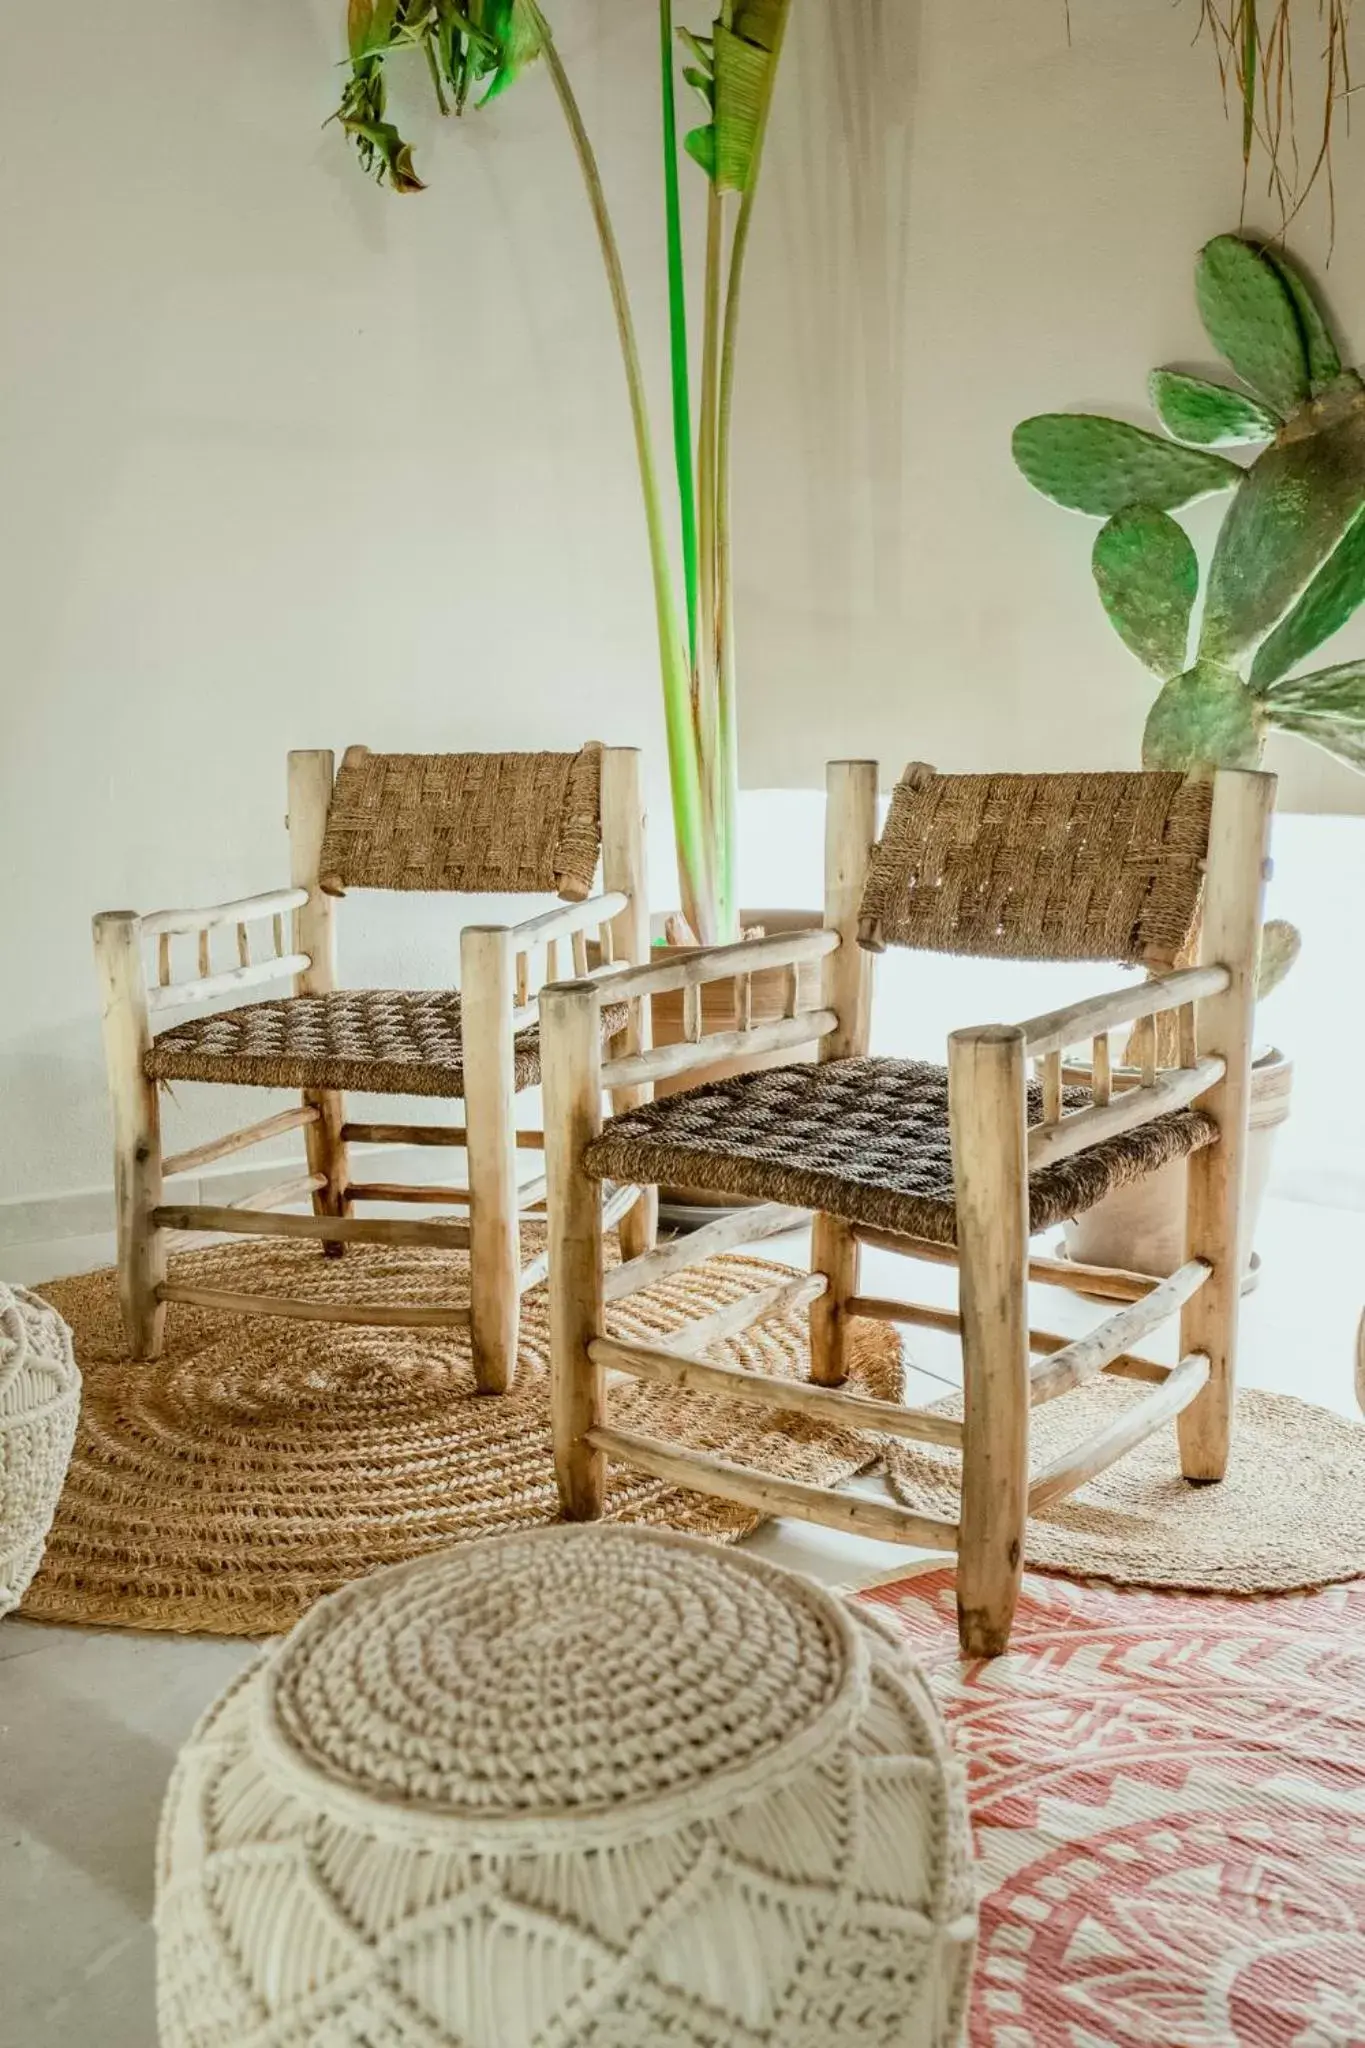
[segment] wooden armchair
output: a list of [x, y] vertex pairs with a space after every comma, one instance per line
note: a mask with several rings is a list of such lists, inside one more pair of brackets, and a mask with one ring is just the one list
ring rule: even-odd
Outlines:
[[[958, 1554], [959, 1633], [966, 1654], [996, 1655], [1010, 1636], [1029, 1511], [1069, 1493], [1177, 1415], [1181, 1466], [1190, 1481], [1219, 1480], [1227, 1463], [1241, 1268], [1239, 1245], [1254, 976], [1274, 778], [1232, 771], [1200, 784], [1172, 775], [943, 776], [914, 765], [899, 784], [878, 843], [876, 764], [841, 761], [828, 770], [825, 929], [549, 987], [542, 995], [556, 1461], [564, 1512], [576, 1520], [601, 1514], [608, 1458], [767, 1514], [785, 1514]], [[887, 1502], [785, 1480], [611, 1426], [607, 1371], [961, 1449], [961, 1514], [955, 1524]], [[954, 1032], [946, 1066], [868, 1057], [872, 954], [888, 943], [965, 955], [1145, 963], [1158, 977], [1023, 1023]], [[1029, 1238], [1178, 1156], [1189, 1159], [1188, 1263], [1160, 1283], [1029, 1256]], [[788, 1226], [815, 1212], [811, 1276], [769, 1288], [651, 1347], [608, 1337], [603, 1306], [719, 1250]], [[850, 1316], [960, 1330], [964, 1361], [963, 1421], [841, 1391]], [[601, 1181], [683, 1182], [757, 1200], [689, 1237], [603, 1269]], [[775, 964], [796, 964], [824, 957], [823, 1007], [765, 1026], [701, 1038], [701, 984]], [[1103, 1371], [1154, 1383], [1151, 1393], [1056, 1467], [1029, 1476], [1029, 1411]], [[706, 1360], [707, 1346], [762, 1319], [810, 1303], [812, 1382], [794, 1385]], [[639, 1087], [722, 1057], [820, 1037], [820, 1063], [745, 1074], [601, 1119], [602, 1088]], [[863, 1243], [960, 1266], [960, 1313], [860, 1294], [857, 1265]], [[600, 1007], [684, 987], [690, 1043], [602, 1060]], [[1028, 1328], [1029, 1280], [1102, 1293], [1127, 1305], [1074, 1342]], [[1145, 1036], [1140, 1085], [1111, 1088], [1107, 1032], [1134, 1022]], [[1170, 1369], [1132, 1355], [1130, 1347], [1179, 1312], [1181, 1361]], [[1094, 1040], [1093, 1088], [1063, 1088], [1063, 1052]], [[1177, 1017], [1178, 1065], [1158, 1065], [1157, 1016]], [[1201, 965], [1174, 969], [1202, 916]]]
[[[593, 745], [572, 754], [382, 755], [351, 747], [336, 777], [330, 751], [291, 752], [288, 765], [289, 889], [201, 909], [103, 913], [93, 921], [113, 1111], [121, 1307], [134, 1357], [158, 1355], [167, 1302], [295, 1318], [405, 1327], [470, 1325], [478, 1387], [503, 1392], [515, 1374], [520, 1294], [545, 1277], [545, 1255], [521, 1260], [519, 1218], [544, 1202], [543, 1176], [517, 1183], [516, 1150], [541, 1148], [541, 1132], [515, 1128], [515, 1094], [539, 1083], [538, 983], [570, 948], [575, 969], [586, 971], [588, 934], [595, 929], [604, 962], [647, 959], [648, 919], [638, 753]], [[312, 1239], [331, 1257], [355, 1242], [469, 1249], [471, 1274], [469, 1305], [343, 1304], [227, 1293], [166, 1280], [168, 1232], [228, 1232]], [[461, 986], [455, 989], [342, 991], [336, 987], [335, 903], [348, 887], [490, 893], [557, 893], [568, 901], [514, 926], [467, 926], [460, 935]], [[273, 1087], [300, 1093], [302, 1104], [169, 1158], [162, 1153], [157, 1090], [170, 1080]], [[232, 1206], [166, 1201], [162, 1183], [296, 1128], [304, 1132], [308, 1170]], [[465, 1147], [467, 1187], [393, 1186], [353, 1176], [351, 1148], [367, 1144]], [[348, 1122], [345, 1090], [465, 1100], [466, 1125]], [[153, 1018], [292, 976], [294, 994], [187, 1018], [154, 1035]], [[356, 1206], [380, 1202], [468, 1206], [468, 1221], [362, 1218]], [[637, 1254], [653, 1243], [652, 1202], [618, 1199], [611, 1212]], [[195, 937], [195, 975], [176, 978], [173, 941]], [[235, 962], [221, 967], [210, 957], [218, 935], [233, 935]], [[598, 1015], [604, 1032], [619, 1029], [627, 1013], [607, 1005]], [[269, 1213], [311, 1195], [312, 1216]], [[253, 949], [253, 927], [270, 930], [264, 950]], [[591, 894], [601, 851], [601, 894]]]

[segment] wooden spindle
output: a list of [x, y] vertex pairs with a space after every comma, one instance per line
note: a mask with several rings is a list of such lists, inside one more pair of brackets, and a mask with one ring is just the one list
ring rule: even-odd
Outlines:
[[1109, 1035], [1101, 1032], [1092, 1042], [1092, 1100], [1096, 1106], [1108, 1105], [1112, 1097], [1112, 1078]]
[[272, 932], [275, 958], [285, 958], [285, 928], [283, 914], [275, 914], [272, 919]]
[[1047, 1125], [1057, 1124], [1061, 1121], [1063, 1103], [1062, 1080], [1062, 1054], [1059, 1050], [1047, 1054], [1042, 1061], [1043, 1122]]
[[783, 1018], [790, 1019], [797, 1015], [799, 1004], [799, 984], [800, 968], [798, 963], [792, 963], [784, 970], [784, 989]]
[[1181, 1067], [1185, 1069], [1194, 1068], [1198, 1059], [1198, 1047], [1195, 1004], [1191, 1003], [1181, 1006], [1177, 1014], [1178, 1042], [1178, 1056]]
[[245, 922], [239, 922], [236, 927], [237, 939], [237, 948], [239, 964], [244, 967], [251, 965], [251, 955], [249, 929]]
[[734, 1028], [747, 1033], [752, 1027], [752, 976], [741, 973], [734, 978]]
[[1156, 1081], [1158, 1040], [1156, 1015], [1141, 1019], [1135, 1029], [1135, 1035], [1139, 1051], [1139, 1062], [1141, 1070], [1141, 1082], [1144, 1087], [1152, 1087]]
[[545, 982], [552, 983], [559, 981], [559, 941], [551, 938], [546, 945], [546, 963]]
[[519, 1009], [527, 1004], [530, 994], [530, 956], [526, 951], [517, 952], [515, 960], [515, 989], [516, 1005]]
[[612, 926], [609, 921], [598, 926], [600, 957], [602, 965], [614, 964], [615, 955]]
[[169, 933], [163, 932], [158, 937], [158, 978], [160, 986], [165, 987], [170, 986], [172, 978], [171, 947], [171, 938]]
[[578, 930], [572, 934], [571, 941], [574, 976], [580, 978], [586, 976], [588, 972], [587, 939], [586, 931]]
[[200, 929], [198, 937], [198, 973], [201, 978], [207, 977], [211, 974], [210, 943], [208, 928]]
[[686, 1042], [693, 1045], [701, 1041], [703, 1033], [703, 988], [699, 983], [684, 987], [682, 1008], [683, 1016], [683, 1031]]

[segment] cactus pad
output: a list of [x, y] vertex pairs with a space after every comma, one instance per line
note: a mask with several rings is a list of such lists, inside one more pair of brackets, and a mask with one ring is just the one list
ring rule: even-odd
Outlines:
[[1201, 252], [1196, 271], [1196, 292], [1201, 317], [1213, 345], [1244, 381], [1282, 417], [1295, 410], [1309, 397], [1309, 370], [1306, 344], [1292, 297], [1278, 271], [1252, 246], [1234, 234], [1216, 237]]
[[1278, 680], [1344, 625], [1365, 600], [1365, 511], [1361, 512], [1305, 591], [1303, 596], [1262, 644], [1253, 662], [1250, 679], [1253, 689], [1260, 689]]
[[1262, 693], [1263, 713], [1270, 724], [1303, 737], [1358, 769], [1365, 770], [1365, 660], [1342, 663], [1309, 675], [1281, 680]]
[[1112, 624], [1133, 653], [1152, 671], [1165, 679], [1178, 675], [1186, 666], [1190, 617], [1198, 590], [1199, 572], [1195, 552], [1183, 529], [1165, 513], [1137, 505], [1114, 515], [1097, 535], [1091, 563], [1099, 593]]
[[1142, 505], [1166, 511], [1212, 493], [1229, 489], [1241, 480], [1240, 468], [1223, 457], [1183, 447], [1123, 422], [1086, 414], [1046, 414], [1025, 420], [1014, 430], [1013, 456], [1022, 473], [1040, 492], [1066, 507], [1106, 518], [1130, 506]]
[[1154, 370], [1149, 381], [1149, 391], [1154, 408], [1168, 432], [1179, 440], [1203, 447], [1231, 446], [1262, 442], [1273, 437], [1280, 423], [1275, 415], [1247, 394], [1167, 369]]
[[1145, 768], [1191, 772], [1206, 771], [1210, 764], [1231, 768], [1256, 768], [1265, 742], [1262, 711], [1235, 670], [1202, 662], [1166, 684], [1149, 712], [1143, 736], [1143, 764]]
[[1265, 248], [1260, 251], [1262, 257], [1275, 271], [1293, 303], [1303, 339], [1312, 388], [1315, 395], [1342, 374], [1342, 363], [1325, 317], [1305, 279], [1281, 253]]

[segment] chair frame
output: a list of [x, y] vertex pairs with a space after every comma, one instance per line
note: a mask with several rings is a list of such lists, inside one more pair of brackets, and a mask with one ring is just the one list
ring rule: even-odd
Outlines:
[[[479, 1391], [503, 1393], [515, 1375], [521, 1295], [546, 1277], [544, 1252], [522, 1263], [520, 1217], [544, 1210], [544, 1175], [517, 1184], [517, 1151], [543, 1149], [544, 1132], [515, 1126], [514, 1036], [538, 1018], [540, 981], [554, 978], [566, 943], [577, 971], [586, 971], [591, 931], [605, 967], [648, 958], [649, 924], [640, 757], [635, 749], [603, 748], [601, 764], [601, 893], [508, 925], [468, 925], [460, 934], [465, 1123], [461, 1125], [350, 1122], [342, 1090], [305, 1090], [301, 1104], [171, 1156], [163, 1154], [158, 1083], [144, 1072], [156, 1015], [292, 976], [295, 996], [327, 994], [336, 990], [336, 898], [321, 890], [319, 868], [336, 771], [331, 750], [298, 750], [288, 754], [289, 888], [224, 903], [150, 913], [106, 912], [92, 920], [113, 1120], [119, 1292], [128, 1343], [135, 1359], [154, 1360], [162, 1350], [167, 1303], [330, 1323], [417, 1328], [469, 1327]], [[440, 1305], [333, 1303], [225, 1292], [167, 1279], [167, 1252], [186, 1237], [221, 1232], [312, 1239], [331, 1257], [353, 1242], [469, 1250], [470, 1302]], [[163, 1183], [296, 1129], [303, 1130], [308, 1169], [231, 1205], [167, 1200]], [[352, 1146], [397, 1145], [464, 1147], [468, 1185], [435, 1187], [368, 1182], [352, 1176]], [[629, 1256], [646, 1252], [654, 1242], [657, 1199], [634, 1191], [611, 1204]], [[355, 1205], [371, 1202], [468, 1206], [468, 1221], [360, 1218]], [[187, 980], [173, 977], [172, 940], [194, 934], [198, 972]], [[235, 927], [237, 965], [217, 971], [210, 956], [211, 934]], [[645, 1006], [635, 1003], [620, 1048], [639, 1053]], [[253, 959], [251, 926], [270, 924], [272, 950]], [[271, 1213], [310, 1197], [311, 1216]], [[621, 1110], [640, 1101], [640, 1092], [626, 1087], [615, 1098]], [[156, 943], [157, 978], [149, 976], [147, 950]], [[286, 917], [292, 917], [292, 950], [286, 950]]]
[[[607, 1335], [604, 1307], [714, 1253], [804, 1222], [807, 1212], [772, 1203], [735, 1211], [687, 1238], [635, 1256], [608, 1273], [603, 1262], [602, 1190], [582, 1167], [585, 1148], [602, 1132], [602, 1089], [648, 1085], [727, 1057], [819, 1040], [822, 1062], [867, 1054], [873, 961], [858, 943], [858, 911], [877, 833], [877, 763], [843, 760], [827, 770], [825, 929], [742, 945], [705, 949], [664, 965], [548, 987], [541, 997], [550, 1234], [553, 1416], [557, 1477], [565, 1515], [586, 1520], [602, 1514], [609, 1459], [768, 1515], [786, 1515], [957, 1555], [958, 1633], [967, 1656], [992, 1656], [1006, 1648], [1020, 1585], [1027, 1514], [1081, 1486], [1174, 1416], [1184, 1477], [1198, 1483], [1220, 1480], [1228, 1462], [1244, 1237], [1242, 1216], [1255, 974], [1275, 778], [1236, 770], [1216, 775], [1205, 870], [1199, 964], [1014, 1025], [956, 1030], [948, 1040], [949, 1112], [958, 1225], [956, 1248], [815, 1214], [810, 1277], [764, 1290], [646, 1347]], [[606, 1402], [607, 1371], [962, 1450], [962, 1506], [956, 1523], [885, 1501], [787, 1480], [610, 1426]], [[1215, 1118], [1221, 1139], [1188, 1157], [1187, 1262], [1163, 1280], [1029, 1254], [1028, 1172], [1191, 1102]], [[964, 1365], [963, 1421], [843, 1391], [851, 1317], [960, 1331]], [[1064, 1460], [1029, 1478], [1029, 1411], [1104, 1372], [1151, 1383], [1151, 1392]], [[780, 1382], [704, 1358], [706, 1347], [769, 1316], [810, 1304], [811, 1381]], [[780, 964], [792, 970], [792, 1015], [776, 1024], [701, 1038], [700, 985], [717, 978]], [[689, 992], [688, 1043], [603, 1061], [596, 1016], [601, 1001], [682, 988]], [[859, 1293], [859, 1252], [864, 1243], [961, 1270], [959, 1311]], [[1087, 1335], [1072, 1340], [1029, 1326], [1030, 1280], [1125, 1304]], [[1106, 1033], [1128, 1022], [1141, 1026], [1143, 1067], [1136, 1085], [1114, 1088]], [[1064, 1111], [1063, 1054], [1093, 1040], [1093, 1105]], [[1130, 1347], [1179, 1314], [1179, 1362], [1171, 1368], [1134, 1355]], [[823, 1007], [795, 1015], [795, 966], [823, 957]], [[1175, 1013], [1180, 1066], [1159, 1069], [1156, 1018]], [[1027, 1127], [1027, 1062], [1041, 1064], [1045, 1120]]]

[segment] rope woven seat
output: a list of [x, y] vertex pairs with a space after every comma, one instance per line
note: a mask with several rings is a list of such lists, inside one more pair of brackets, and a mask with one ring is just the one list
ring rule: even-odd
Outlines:
[[[460, 995], [451, 990], [364, 990], [277, 999], [188, 1019], [155, 1037], [143, 1064], [147, 1077], [307, 1090], [332, 1089], [461, 1099], [464, 1089]], [[532, 1024], [514, 1040], [514, 1085], [521, 1090], [540, 1081], [539, 1027]], [[604, 1041], [621, 1029], [627, 1015], [624, 1006], [604, 1006], [602, 1024]]]
[[[932, 1242], [957, 1243], [946, 1067], [888, 1058], [864, 1058], [775, 1068], [735, 1077], [657, 1101], [612, 1119], [586, 1153], [583, 1166], [596, 1179], [687, 1184], [713, 1192], [791, 1204]], [[1083, 1212], [1111, 1192], [1215, 1141], [1218, 1127], [1202, 1110], [1178, 1110], [1040, 1170], [1030, 1179], [1030, 1228], [1038, 1232]], [[1042, 1122], [1042, 1088], [1029, 1085], [1028, 1122]], [[1083, 1109], [1090, 1101], [1087, 1089], [1066, 1089], [1066, 1109]]]
[[925, 1679], [890, 1628], [803, 1577], [666, 1531], [561, 1527], [498, 1537], [370, 1576], [320, 1601], [275, 1652], [234, 1681], [184, 1745], [167, 1792], [156, 1859], [158, 2016], [162, 2048], [311, 2048], [320, 2043], [457, 2048], [950, 2048], [961, 2041], [976, 1933], [965, 1778]]

